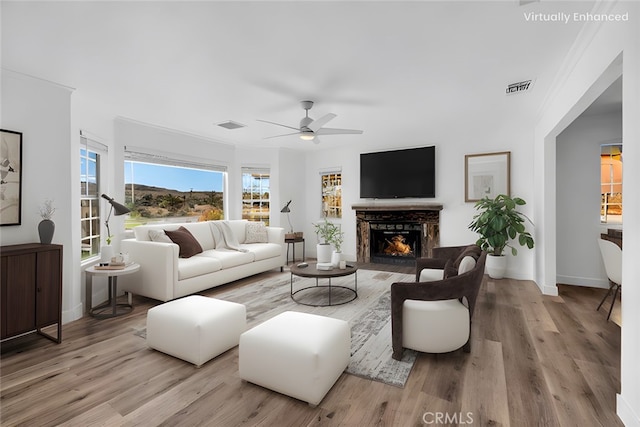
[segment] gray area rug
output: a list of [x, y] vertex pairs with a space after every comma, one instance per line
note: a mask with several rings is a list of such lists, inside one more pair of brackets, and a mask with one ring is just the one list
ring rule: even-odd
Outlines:
[[[346, 304], [328, 307], [312, 307], [296, 303], [290, 298], [291, 277], [289, 272], [269, 274], [269, 278], [259, 275], [245, 280], [246, 284], [240, 285], [228, 290], [219, 287], [220, 292], [209, 295], [219, 299], [242, 303], [247, 307], [247, 320], [249, 329], [284, 311], [297, 311], [337, 318], [348, 321], [351, 327], [351, 359], [346, 373], [403, 388], [416, 360], [417, 352], [405, 349], [402, 361], [392, 360], [390, 305], [390, 284], [398, 281], [414, 281], [413, 276], [404, 274], [366, 270], [357, 270], [358, 298]], [[307, 302], [325, 302], [327, 288], [318, 288], [297, 295]], [[355, 276], [332, 279], [332, 286], [344, 286], [353, 288]], [[294, 290], [316, 284], [314, 279], [294, 277]], [[350, 298], [348, 292], [337, 288], [332, 295], [333, 301]], [[146, 329], [140, 329], [133, 332], [144, 339], [146, 335]]]

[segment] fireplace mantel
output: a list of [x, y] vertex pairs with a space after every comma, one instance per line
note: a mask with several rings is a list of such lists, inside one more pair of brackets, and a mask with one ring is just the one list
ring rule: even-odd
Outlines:
[[362, 203], [352, 205], [352, 209], [356, 211], [357, 251], [357, 261], [366, 263], [371, 262], [370, 246], [371, 228], [371, 223], [390, 222], [407, 222], [420, 224], [422, 229], [421, 242], [421, 253], [417, 256], [426, 257], [431, 256], [433, 247], [439, 246], [439, 220], [440, 212], [444, 207], [440, 204], [421, 202], [409, 202], [405, 203]]
[[352, 210], [361, 211], [421, 211], [430, 210], [439, 211], [443, 209], [443, 205], [425, 202], [411, 202], [407, 203], [399, 204], [384, 203], [368, 203], [352, 204]]

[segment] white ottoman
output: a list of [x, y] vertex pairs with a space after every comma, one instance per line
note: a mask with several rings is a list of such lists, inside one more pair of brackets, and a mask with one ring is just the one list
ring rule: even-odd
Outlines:
[[320, 403], [323, 398], [340, 376], [349, 363], [351, 342], [349, 325], [346, 321], [310, 314], [288, 311], [276, 316], [242, 334], [239, 345], [239, 375], [242, 379], [292, 397], [305, 401], [314, 406]]
[[147, 345], [152, 348], [194, 364], [198, 367], [211, 359], [237, 345], [241, 334], [246, 330], [246, 310], [244, 305], [201, 296], [195, 295], [171, 301], [149, 309], [147, 315]]

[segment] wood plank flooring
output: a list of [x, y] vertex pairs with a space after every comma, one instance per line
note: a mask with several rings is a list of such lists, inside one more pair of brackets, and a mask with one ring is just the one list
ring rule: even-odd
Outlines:
[[[485, 277], [472, 326], [472, 351], [469, 355], [460, 350], [446, 354], [420, 354], [404, 390], [344, 373], [317, 408], [310, 408], [307, 404], [240, 380], [238, 376], [238, 351], [236, 347], [197, 369], [190, 364], [148, 349], [144, 340], [133, 334], [145, 326], [146, 310], [159, 302], [134, 296], [135, 311], [125, 316], [107, 320], [85, 318], [63, 326], [63, 343], [58, 345], [36, 335], [23, 337], [3, 343], [0, 364], [0, 425], [5, 426], [23, 425], [34, 426], [122, 426], [255, 426], [406, 426], [410, 425], [539, 426], [622, 426], [615, 413], [615, 396], [620, 390], [620, 328], [612, 321], [606, 322], [606, 309], [594, 310], [606, 290], [560, 285], [558, 297], [542, 296], [534, 283], [507, 279], [493, 280]], [[202, 293], [214, 297], [223, 290], [249, 283], [250, 278]], [[401, 267], [376, 267], [405, 273]]]

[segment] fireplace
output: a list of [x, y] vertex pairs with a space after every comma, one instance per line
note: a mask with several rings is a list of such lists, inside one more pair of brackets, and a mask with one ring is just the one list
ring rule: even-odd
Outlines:
[[372, 222], [370, 225], [370, 258], [372, 263], [405, 264], [414, 264], [415, 258], [421, 254], [421, 225], [418, 223]]
[[387, 204], [353, 205], [352, 209], [356, 210], [357, 230], [357, 261], [365, 263], [377, 263], [415, 265], [416, 258], [431, 256], [431, 249], [439, 244], [439, 215], [442, 205], [423, 203], [413, 203], [404, 205]]

